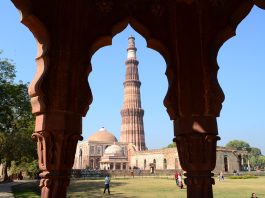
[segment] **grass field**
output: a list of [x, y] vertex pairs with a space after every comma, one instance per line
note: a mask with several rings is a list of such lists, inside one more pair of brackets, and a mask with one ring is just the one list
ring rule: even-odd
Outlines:
[[[71, 181], [70, 185], [68, 190], [67, 197], [76, 198], [82, 198], [80, 197], [89, 198], [109, 197], [122, 198], [171, 198], [175, 197], [180, 198], [186, 198], [186, 189], [177, 189], [174, 179], [152, 178], [140, 178], [135, 177], [135, 178], [124, 179], [114, 178], [111, 181], [111, 195], [103, 195], [104, 183], [104, 179], [96, 180], [75, 180]], [[260, 177], [256, 179], [226, 179], [221, 182], [216, 179], [216, 185], [213, 186], [214, 198], [249, 198], [252, 192], [256, 192], [259, 198], [265, 198], [265, 177]], [[24, 184], [20, 185], [13, 189], [16, 191], [20, 189], [26, 191], [25, 197], [20, 192], [20, 195], [16, 195], [17, 198], [35, 197], [39, 192], [34, 193], [31, 192], [37, 190], [33, 187], [38, 184], [32, 184], [27, 186]], [[28, 195], [29, 191], [33, 194], [29, 194]], [[29, 188], [32, 190], [26, 190]]]

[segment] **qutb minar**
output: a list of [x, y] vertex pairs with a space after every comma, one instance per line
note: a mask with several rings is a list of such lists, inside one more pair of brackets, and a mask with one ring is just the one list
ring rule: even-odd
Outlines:
[[126, 64], [126, 75], [124, 83], [124, 101], [123, 108], [121, 111], [122, 120], [121, 131], [121, 137], [120, 141], [122, 142], [131, 143], [136, 146], [137, 151], [146, 150], [145, 140], [144, 127], [143, 121], [144, 111], [141, 106], [140, 88], [141, 84], [140, 79], [139, 81], [138, 66], [139, 62], [136, 57], [136, 53], [137, 49], [135, 46], [135, 39], [132, 35], [128, 39], [127, 57]]

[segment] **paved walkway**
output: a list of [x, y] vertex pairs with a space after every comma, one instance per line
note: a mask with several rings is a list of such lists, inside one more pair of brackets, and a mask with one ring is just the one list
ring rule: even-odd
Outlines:
[[17, 182], [9, 182], [7, 183], [0, 183], [0, 197], [3, 198], [14, 198], [11, 188], [11, 186], [18, 184]]
[[0, 198], [14, 198], [14, 196], [11, 189], [12, 186], [17, 185], [23, 183], [33, 181], [31, 180], [15, 180], [14, 182], [2, 183], [0, 183]]

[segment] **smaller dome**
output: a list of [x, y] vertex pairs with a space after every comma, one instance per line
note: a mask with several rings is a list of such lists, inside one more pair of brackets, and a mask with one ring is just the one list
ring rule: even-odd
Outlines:
[[122, 149], [119, 145], [113, 144], [115, 145], [112, 145], [106, 148], [105, 153], [104, 151], [104, 155], [110, 155], [119, 156], [123, 156], [124, 154]]
[[91, 135], [88, 139], [88, 141], [95, 141], [102, 142], [106, 142], [110, 143], [117, 142], [117, 140], [115, 136], [104, 128], [103, 126], [102, 128], [98, 129], [100, 130], [96, 132]]

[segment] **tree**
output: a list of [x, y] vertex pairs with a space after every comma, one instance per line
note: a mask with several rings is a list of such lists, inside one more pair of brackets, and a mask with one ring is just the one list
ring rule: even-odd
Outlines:
[[[31, 139], [31, 134], [33, 130], [34, 122], [34, 118], [31, 111], [30, 99], [27, 90], [28, 84], [24, 84], [23, 82], [17, 83], [19, 84], [14, 83], [15, 76], [15, 65], [11, 61], [7, 59], [2, 59], [0, 56], [0, 159], [3, 164], [4, 162], [4, 181], [8, 180], [7, 169], [11, 165], [11, 161], [15, 161], [20, 162], [22, 158], [28, 158], [29, 161], [36, 159], [36, 148], [35, 144]], [[0, 53], [1, 56], [1, 50]]]
[[258, 155], [257, 162], [257, 166], [262, 169], [264, 169], [265, 167], [265, 156], [261, 155], [259, 157]]
[[256, 157], [262, 155], [261, 150], [259, 148], [251, 147], [250, 154], [251, 156], [255, 156]]
[[262, 168], [265, 166], [265, 156], [263, 156], [260, 149], [259, 148], [251, 147], [250, 146], [248, 143], [240, 140], [232, 140], [226, 144], [226, 148], [227, 147], [233, 148], [239, 150], [244, 150], [248, 152], [248, 157], [251, 167], [253, 168], [257, 167]]
[[250, 146], [247, 142], [240, 140], [231, 140], [233, 141], [229, 141], [226, 145], [226, 147], [235, 148], [233, 149], [241, 150], [245, 150], [249, 151], [251, 150]]
[[260, 167], [264, 167], [264, 164], [262, 160], [264, 156], [262, 156], [261, 150], [258, 148], [252, 147], [250, 153], [249, 152], [250, 160], [250, 164], [253, 168], [257, 167], [262, 168]]
[[249, 160], [250, 164], [252, 168], [255, 168], [257, 165], [258, 164], [257, 157], [253, 156], [251, 156]]
[[172, 148], [176, 147], [176, 143], [174, 142], [170, 144], [165, 148]]
[[10, 170], [11, 174], [16, 174], [16, 175], [20, 173], [21, 172], [27, 172], [25, 173], [31, 177], [31, 178], [35, 178], [36, 176], [39, 172], [38, 166], [38, 162], [39, 161], [35, 160], [28, 162], [28, 160], [26, 159], [24, 159], [20, 162], [12, 161], [11, 164]]

